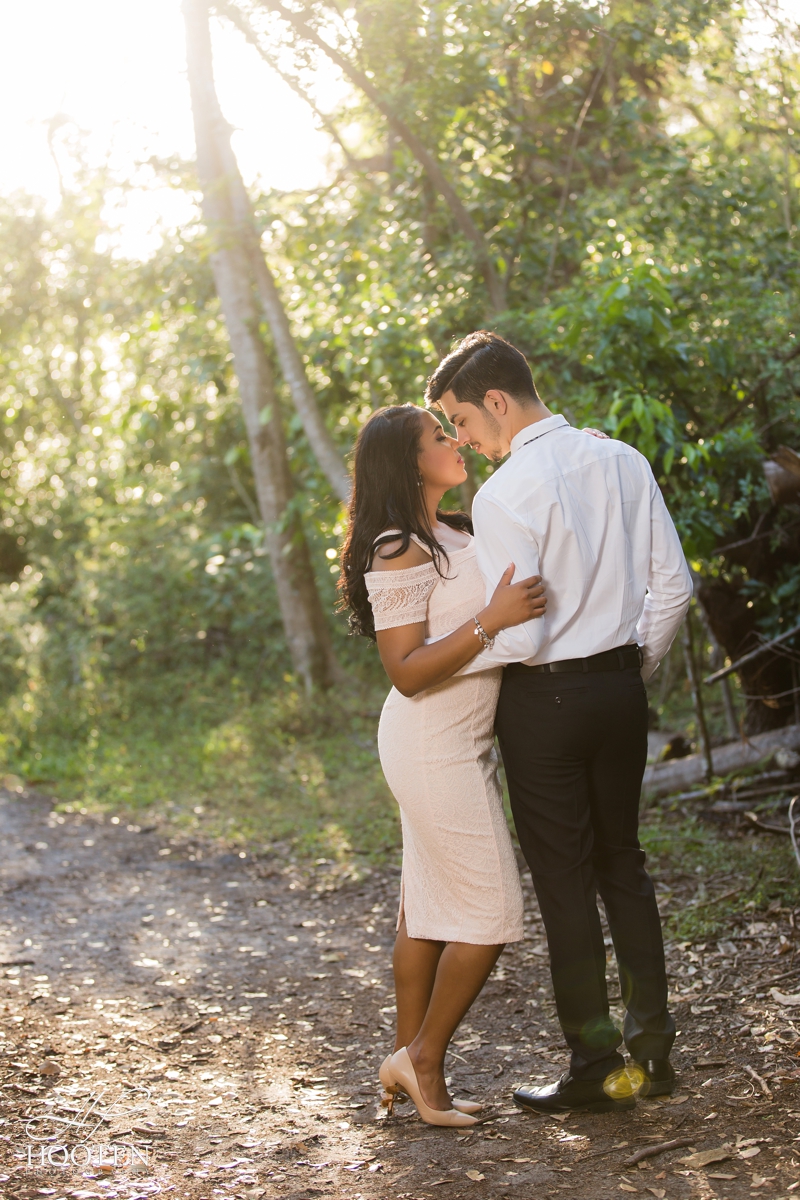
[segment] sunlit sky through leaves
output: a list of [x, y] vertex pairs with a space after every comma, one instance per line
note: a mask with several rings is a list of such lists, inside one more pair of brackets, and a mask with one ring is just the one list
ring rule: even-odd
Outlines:
[[[59, 194], [58, 174], [48, 146], [47, 123], [59, 113], [71, 120], [56, 137], [57, 145], [79, 129], [85, 134], [88, 159], [93, 166], [108, 162], [116, 177], [143, 185], [115, 201], [113, 218], [119, 229], [118, 245], [125, 254], [146, 255], [158, 245], [156, 226], [174, 227], [190, 215], [190, 203], [185, 193], [153, 184], [152, 174], [138, 166], [152, 155], [193, 157], [194, 147], [184, 53], [184, 34], [179, 0], [0, 0], [0, 44], [3, 48], [3, 69], [0, 73], [0, 110], [3, 114], [0, 194], [22, 189], [55, 204]], [[317, 129], [310, 110], [258, 56], [236, 30], [215, 21], [213, 31], [217, 83], [225, 116], [237, 129], [235, 146], [246, 181], [285, 189], [315, 187], [329, 175], [330, 139]], [[321, 107], [328, 110], [342, 94], [343, 86], [333, 69], [316, 79], [315, 93]], [[800, 20], [800, 0], [782, 0], [784, 12]], [[62, 145], [60, 162], [68, 178], [69, 160]]]
[[[74, 121], [56, 136], [56, 146], [79, 129], [85, 134], [90, 164], [109, 163], [117, 179], [137, 179], [146, 186], [129, 194], [113, 214], [120, 227], [120, 247], [126, 254], [145, 254], [158, 244], [151, 231], [160, 219], [168, 228], [184, 220], [191, 210], [186, 195], [163, 186], [153, 189], [151, 172], [136, 169], [152, 155], [194, 157], [194, 143], [185, 61], [184, 30], [179, 0], [6, 0], [0, 3], [0, 43], [3, 47], [3, 69], [0, 73], [0, 107], [3, 117], [0, 194], [22, 189], [55, 204], [59, 195], [58, 173], [48, 146], [47, 125], [57, 113]], [[326, 177], [330, 138], [317, 130], [311, 111], [233, 29], [215, 21], [213, 27], [215, 69], [223, 111], [236, 130], [235, 147], [246, 180], [283, 188], [313, 188]], [[316, 81], [316, 95], [323, 109], [331, 107], [342, 90], [334, 71]], [[63, 170], [68, 174], [68, 157], [63, 146], [58, 155]]]

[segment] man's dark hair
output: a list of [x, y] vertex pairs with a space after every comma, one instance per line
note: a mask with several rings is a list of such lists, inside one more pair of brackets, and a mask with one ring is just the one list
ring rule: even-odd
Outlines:
[[492, 389], [503, 391], [523, 405], [540, 400], [534, 384], [529, 366], [523, 354], [503, 338], [488, 331], [480, 330], [465, 337], [441, 362], [427, 382], [425, 397], [427, 406], [436, 406], [445, 392], [452, 391], [459, 402], [467, 402], [483, 408], [486, 392]]

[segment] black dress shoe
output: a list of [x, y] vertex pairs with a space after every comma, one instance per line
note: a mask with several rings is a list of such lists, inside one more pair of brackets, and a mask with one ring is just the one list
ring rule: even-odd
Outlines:
[[624, 1070], [613, 1071], [606, 1079], [581, 1080], [574, 1078], [567, 1072], [557, 1082], [540, 1087], [521, 1088], [514, 1092], [514, 1102], [522, 1108], [543, 1113], [583, 1110], [599, 1113], [632, 1110], [636, 1103], [634, 1089]]
[[644, 1074], [645, 1079], [638, 1093], [643, 1096], [655, 1096], [671, 1094], [676, 1086], [677, 1078], [676, 1074], [668, 1059], [650, 1059], [633, 1063], [634, 1067], [638, 1067]]

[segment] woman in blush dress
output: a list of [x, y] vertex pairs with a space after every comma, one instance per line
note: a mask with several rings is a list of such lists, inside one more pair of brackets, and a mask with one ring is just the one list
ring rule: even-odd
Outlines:
[[502, 669], [494, 667], [457, 675], [503, 629], [543, 615], [546, 603], [539, 576], [513, 583], [514, 565], [510, 564], [488, 605], [476, 559], [468, 516], [439, 509], [444, 493], [463, 482], [467, 473], [455, 442], [433, 414], [410, 404], [378, 410], [365, 424], [357, 441], [349, 529], [342, 553], [341, 591], [353, 631], [376, 640], [384, 667], [393, 685], [381, 715], [378, 742], [383, 771], [400, 809], [403, 839], [403, 866], [400, 907], [393, 961], [397, 1001], [396, 1051], [380, 1067], [389, 1107], [399, 1091], [411, 1096], [423, 1120], [436, 1125], [470, 1126], [480, 1106], [452, 1100], [444, 1079], [444, 1058], [450, 1039], [486, 981], [505, 944], [523, 937], [521, 888], [497, 776], [493, 729]]

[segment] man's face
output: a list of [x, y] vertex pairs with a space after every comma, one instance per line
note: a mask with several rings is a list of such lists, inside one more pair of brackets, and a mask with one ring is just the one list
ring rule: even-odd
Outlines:
[[471, 403], [458, 401], [453, 392], [448, 391], [440, 398], [439, 405], [442, 411], [455, 430], [459, 445], [466, 444], [492, 461], [500, 461], [508, 452], [508, 447], [503, 445], [502, 427], [494, 415], [485, 405], [481, 407]]

